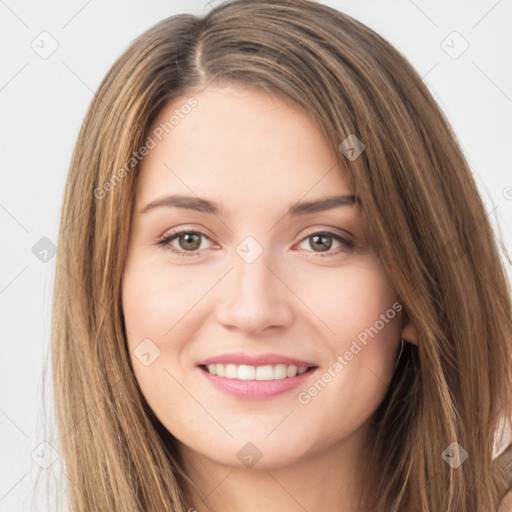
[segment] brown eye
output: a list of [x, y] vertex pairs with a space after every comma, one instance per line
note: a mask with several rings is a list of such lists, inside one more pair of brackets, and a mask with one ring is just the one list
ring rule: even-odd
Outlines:
[[200, 248], [201, 242], [201, 235], [196, 233], [184, 233], [186, 234], [181, 234], [177, 237], [179, 244], [180, 248], [186, 250], [196, 250]]
[[331, 248], [332, 244], [332, 237], [326, 234], [320, 233], [322, 234], [316, 234], [309, 237], [309, 244], [312, 249], [317, 250], [317, 249], [321, 252], [327, 251]]
[[197, 231], [184, 231], [180, 231], [171, 233], [165, 236], [156, 243], [172, 252], [180, 255], [191, 256], [198, 255], [200, 250], [206, 248], [202, 246], [203, 241], [211, 241], [207, 235]]
[[304, 238], [300, 243], [301, 245], [308, 241], [308, 247], [304, 247], [307, 251], [315, 253], [323, 257], [329, 257], [337, 255], [344, 252], [350, 252], [355, 246], [355, 242], [344, 238], [337, 234], [332, 232], [327, 231], [325, 232], [320, 232], [314, 233]]

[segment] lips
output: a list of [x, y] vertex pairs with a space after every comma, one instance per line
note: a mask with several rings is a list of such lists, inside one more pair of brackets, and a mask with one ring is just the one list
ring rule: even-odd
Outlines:
[[277, 354], [267, 354], [253, 355], [240, 352], [211, 357], [203, 360], [197, 365], [206, 379], [215, 387], [223, 392], [242, 399], [266, 399], [282, 394], [304, 383], [311, 378], [318, 366], [311, 362]]
[[269, 380], [243, 380], [236, 378], [228, 378], [216, 375], [212, 375], [201, 367], [200, 372], [201, 378], [205, 378], [210, 385], [224, 393], [239, 399], [250, 399], [259, 400], [272, 398], [290, 391], [299, 386], [304, 385], [313, 378], [316, 373], [316, 368], [312, 368], [301, 374], [290, 378], [275, 379]]
[[235, 352], [212, 357], [203, 360], [198, 363], [198, 366], [207, 366], [213, 364], [233, 364], [238, 365], [261, 366], [272, 365], [270, 366], [281, 365], [304, 367], [318, 367], [315, 363], [297, 359], [292, 357], [269, 353], [265, 354], [253, 355], [241, 352]]

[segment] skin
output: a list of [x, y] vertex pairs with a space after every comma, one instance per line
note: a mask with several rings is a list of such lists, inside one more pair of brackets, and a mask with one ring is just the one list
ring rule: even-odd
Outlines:
[[[319, 502], [325, 511], [363, 511], [358, 506], [360, 456], [370, 419], [388, 389], [402, 335], [414, 343], [414, 327], [402, 324], [397, 313], [307, 405], [298, 402], [298, 394], [310, 386], [344, 354], [363, 330], [373, 325], [398, 299], [368, 239], [359, 206], [347, 205], [296, 217], [284, 216], [290, 204], [337, 195], [352, 194], [342, 168], [311, 118], [288, 102], [257, 89], [231, 84], [215, 84], [194, 95], [199, 104], [143, 158], [139, 177], [128, 252], [124, 270], [122, 299], [132, 366], [145, 398], [163, 424], [175, 436], [188, 473], [200, 490], [189, 507], [199, 510], [291, 512], [316, 509]], [[197, 366], [201, 359], [239, 350], [255, 354], [271, 352], [313, 362], [319, 367], [308, 384], [265, 400], [248, 400], [229, 396], [211, 385]], [[172, 194], [196, 196], [217, 202], [223, 211], [216, 215], [175, 207], [157, 207], [143, 213], [146, 204]], [[193, 248], [177, 237], [167, 245], [186, 253], [199, 245], [199, 256], [177, 255], [156, 242], [175, 228], [203, 232], [206, 236]], [[264, 251], [253, 263], [247, 263], [235, 250], [246, 236], [252, 236]], [[249, 441], [263, 454], [254, 467], [245, 466], [236, 455]], [[143, 339], [149, 339], [152, 353], [161, 352], [150, 365], [142, 364], [134, 351]], [[356, 242], [352, 249], [329, 237], [315, 245], [310, 235], [327, 230]], [[191, 97], [189, 93], [165, 106], [155, 123], [155, 128]]]

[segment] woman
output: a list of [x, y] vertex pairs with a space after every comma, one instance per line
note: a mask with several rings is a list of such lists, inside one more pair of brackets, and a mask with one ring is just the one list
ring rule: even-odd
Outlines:
[[511, 417], [512, 335], [510, 291], [487, 214], [454, 133], [417, 73], [395, 49], [366, 26], [333, 9], [310, 1], [239, 0], [220, 5], [203, 18], [183, 14], [166, 19], [138, 38], [110, 69], [89, 109], [72, 158], [63, 207], [54, 302], [53, 357], [56, 408], [73, 510], [198, 510], [327, 510], [387, 512], [467, 512], [496, 510], [510, 488], [510, 447], [506, 426]]

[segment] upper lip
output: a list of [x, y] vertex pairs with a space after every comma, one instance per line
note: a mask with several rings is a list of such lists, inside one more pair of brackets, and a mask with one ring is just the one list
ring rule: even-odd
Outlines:
[[210, 364], [230, 364], [243, 365], [258, 366], [284, 364], [287, 365], [294, 365], [298, 367], [316, 367], [316, 364], [277, 354], [269, 353], [254, 355], [242, 352], [234, 352], [208, 358], [203, 360], [198, 363], [198, 366], [206, 366]]

